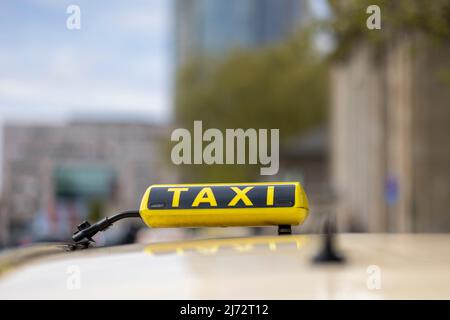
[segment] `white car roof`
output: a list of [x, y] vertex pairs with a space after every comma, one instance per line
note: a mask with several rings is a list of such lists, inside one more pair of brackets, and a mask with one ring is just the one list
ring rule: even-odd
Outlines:
[[346, 264], [312, 264], [312, 258], [321, 246], [322, 235], [300, 235], [203, 240], [101, 248], [55, 254], [54, 246], [50, 254], [36, 258], [27, 263], [9, 267], [0, 277], [0, 299], [112, 299], [293, 299], [417, 299], [450, 298], [450, 276], [447, 269], [450, 264], [450, 235], [417, 235], [399, 234], [389, 235], [367, 234], [341, 234], [336, 239], [339, 250], [346, 258]]

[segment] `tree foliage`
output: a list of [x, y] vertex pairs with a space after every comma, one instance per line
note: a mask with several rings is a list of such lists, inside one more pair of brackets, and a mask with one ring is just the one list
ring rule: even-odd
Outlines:
[[[301, 132], [323, 121], [325, 117], [328, 91], [327, 64], [313, 48], [311, 31], [306, 30], [282, 43], [270, 47], [248, 50], [236, 50], [219, 62], [213, 59], [199, 59], [188, 62], [180, 71], [177, 78], [176, 117], [178, 125], [191, 129], [194, 120], [203, 120], [203, 128], [231, 128], [280, 129], [280, 137], [281, 143], [293, 135]], [[185, 173], [193, 180], [247, 180], [255, 177], [260, 166], [236, 165], [204, 166], [199, 170], [185, 165]]]
[[[369, 40], [375, 45], [381, 48], [396, 37], [407, 34], [420, 33], [437, 42], [448, 41], [450, 38], [450, 1], [446, 0], [348, 0], [344, 1], [340, 0], [329, 0], [333, 13], [333, 19], [328, 23], [335, 36], [337, 47], [334, 56], [336, 58], [345, 58], [347, 54], [356, 43], [362, 39]], [[380, 32], [374, 31], [367, 29], [366, 22], [368, 16], [365, 9], [371, 5], [379, 5], [381, 12], [381, 19], [382, 23]]]

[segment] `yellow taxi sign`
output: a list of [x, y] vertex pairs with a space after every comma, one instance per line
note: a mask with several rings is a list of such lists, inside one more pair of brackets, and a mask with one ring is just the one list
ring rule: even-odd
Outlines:
[[141, 202], [139, 213], [144, 222], [150, 227], [206, 227], [290, 225], [297, 225], [302, 223], [308, 215], [308, 204], [306, 195], [299, 182], [271, 182], [269, 183], [189, 184], [157, 185], [150, 186], [146, 191]]

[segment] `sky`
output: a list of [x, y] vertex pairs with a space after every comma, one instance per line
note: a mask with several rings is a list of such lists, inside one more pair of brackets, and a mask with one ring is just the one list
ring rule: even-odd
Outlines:
[[[172, 113], [172, 92], [174, 64], [173, 21], [173, 0], [0, 0], [0, 124], [10, 121], [52, 121], [70, 118], [74, 115], [107, 119], [128, 116], [134, 119], [138, 116], [156, 122], [169, 120]], [[70, 15], [66, 11], [69, 5], [79, 5], [81, 12], [81, 30], [68, 30], [66, 22]], [[315, 17], [324, 18], [330, 14], [325, 0], [311, 0], [310, 5]], [[319, 37], [319, 45], [328, 41]]]
[[[161, 0], [52, 0], [0, 0], [0, 122], [15, 120], [53, 121], [69, 118], [73, 115], [105, 118], [138, 115], [155, 122], [167, 120], [171, 114], [171, 81], [173, 64], [171, 6], [173, 1]], [[81, 29], [69, 30], [65, 24], [70, 15], [66, 12], [68, 5], [79, 5], [81, 12]]]
[[[0, 167], [2, 166], [3, 150], [3, 124], [12, 122], [59, 123], [75, 118], [102, 120], [138, 120], [155, 123], [169, 122], [172, 112], [171, 97], [173, 71], [172, 0], [4, 0], [0, 0]], [[81, 20], [80, 30], [69, 30], [65, 24], [72, 12], [66, 13], [69, 5], [79, 5]], [[0, 169], [0, 191], [2, 187], [2, 173]]]
[[[174, 69], [175, 65], [174, 42], [173, 0], [0, 0], [0, 125], [11, 122], [61, 122], [75, 118], [102, 120], [140, 120], [159, 123], [169, 122], [173, 113], [172, 100]], [[77, 30], [68, 30], [66, 23], [71, 14], [66, 11], [70, 5], [78, 5], [81, 13], [81, 28]], [[320, 18], [330, 15], [325, 0], [311, 0], [313, 15]], [[2, 159], [2, 130], [0, 130], [0, 168]], [[1, 173], [0, 169], [0, 190], [1, 186]]]

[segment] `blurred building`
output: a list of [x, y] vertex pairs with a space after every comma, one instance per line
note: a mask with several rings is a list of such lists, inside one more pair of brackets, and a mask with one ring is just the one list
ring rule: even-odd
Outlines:
[[9, 234], [8, 225], [6, 219], [6, 215], [3, 198], [2, 199], [2, 195], [0, 195], [0, 248], [7, 242]]
[[443, 71], [450, 69], [450, 45], [437, 46], [418, 35], [397, 37], [383, 52], [377, 54], [366, 44], [361, 44], [351, 52], [348, 58], [335, 65], [332, 76], [332, 112], [331, 116], [332, 162], [332, 177], [339, 199], [339, 221], [344, 230], [379, 232], [450, 232], [450, 151], [449, 145], [450, 129], [450, 85], [442, 80]]
[[103, 215], [109, 215], [119, 210], [133, 209], [139, 206], [141, 197], [147, 186], [154, 183], [175, 181], [176, 177], [165, 167], [161, 153], [164, 152], [162, 142], [167, 137], [165, 128], [143, 123], [118, 123], [76, 121], [63, 125], [42, 125], [12, 124], [4, 126], [3, 197], [3, 207], [1, 221], [3, 243], [7, 242], [30, 241], [35, 239], [23, 239], [25, 235], [31, 234], [38, 239], [62, 239], [71, 234], [75, 225], [85, 218], [97, 219]]
[[193, 57], [201, 57], [206, 55], [221, 56], [227, 53], [231, 49], [238, 47], [258, 47], [278, 41], [287, 37], [306, 19], [307, 13], [306, 0], [213, 0], [182, 0], [175, 2], [177, 61], [181, 64]]
[[327, 128], [319, 126], [303, 133], [288, 140], [283, 146], [280, 157], [281, 165], [280, 163], [281, 170], [294, 178], [301, 180], [304, 186], [307, 186], [310, 191], [314, 193], [319, 193], [328, 188], [329, 184], [329, 170], [328, 161], [329, 137]]
[[321, 224], [331, 211], [335, 201], [334, 196], [330, 188], [329, 161], [329, 133], [326, 127], [319, 126], [303, 133], [288, 140], [286, 144], [282, 147], [280, 155], [280, 171], [279, 178], [286, 181], [300, 181], [305, 189], [308, 198], [310, 209], [310, 213], [309, 217], [302, 226], [298, 227], [298, 232], [317, 232], [321, 230]]

